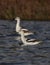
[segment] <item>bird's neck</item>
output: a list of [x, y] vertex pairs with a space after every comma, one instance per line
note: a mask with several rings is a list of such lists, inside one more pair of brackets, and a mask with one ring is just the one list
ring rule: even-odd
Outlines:
[[21, 26], [20, 25], [20, 20], [17, 20], [17, 27]]
[[26, 39], [25, 38], [23, 30], [21, 33], [21, 39], [23, 43], [26, 43]]
[[17, 20], [16, 27], [16, 31], [19, 32], [20, 28], [20, 20]]

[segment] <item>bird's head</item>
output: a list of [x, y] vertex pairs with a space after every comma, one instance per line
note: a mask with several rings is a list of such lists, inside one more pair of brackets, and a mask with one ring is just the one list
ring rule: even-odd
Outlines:
[[16, 17], [15, 20], [20, 21], [20, 17]]

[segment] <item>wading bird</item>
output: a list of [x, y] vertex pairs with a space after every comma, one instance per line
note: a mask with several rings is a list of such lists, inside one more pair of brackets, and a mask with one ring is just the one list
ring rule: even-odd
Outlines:
[[21, 39], [23, 43], [22, 47], [23, 46], [30, 45], [35, 45], [41, 43], [43, 41], [28, 41], [25, 39], [24, 32], [25, 31], [21, 30]]
[[16, 33], [17, 31], [20, 35], [21, 34], [21, 30], [25, 31], [24, 32], [24, 35], [29, 35], [34, 33], [31, 32], [27, 30], [29, 29], [23, 29], [20, 25], [20, 19], [21, 18], [17, 17], [14, 19], [17, 21], [16, 26]]

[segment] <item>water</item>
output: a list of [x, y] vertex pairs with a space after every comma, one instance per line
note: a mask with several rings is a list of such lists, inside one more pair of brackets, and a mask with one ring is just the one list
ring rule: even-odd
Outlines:
[[25, 47], [20, 46], [22, 42], [21, 43], [20, 36], [19, 34], [15, 32], [16, 22], [17, 21], [5, 20], [0, 20], [0, 64], [3, 65], [1, 64], [9, 65], [7, 64], [12, 65], [50, 65], [50, 22], [45, 21], [37, 22], [39, 21], [34, 22], [36, 21], [21, 21], [21, 26], [24, 28], [26, 28], [31, 31], [34, 32], [34, 35], [30, 36], [28, 36], [29, 39], [29, 37], [38, 39], [43, 41], [43, 42], [37, 45], [33, 46], [23, 46]]

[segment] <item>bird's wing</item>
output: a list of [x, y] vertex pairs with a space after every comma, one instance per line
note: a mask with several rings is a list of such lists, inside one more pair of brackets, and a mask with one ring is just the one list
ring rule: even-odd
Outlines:
[[28, 39], [25, 41], [32, 42], [36, 40], [37, 39]]
[[28, 31], [28, 29], [21, 29], [24, 31]]

